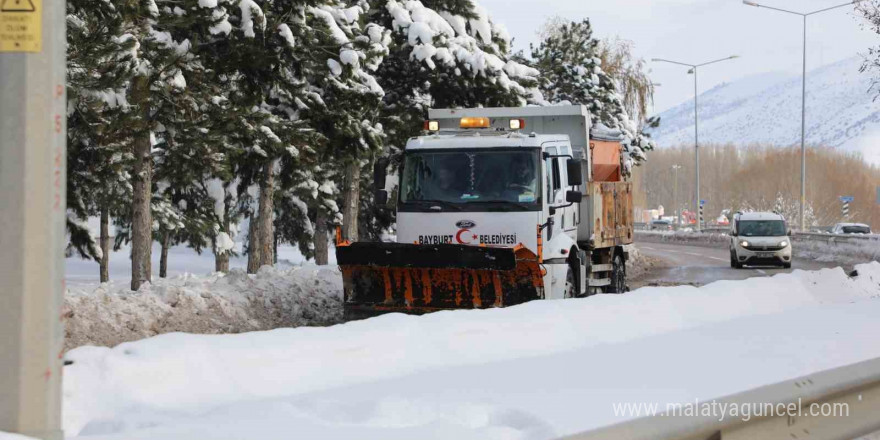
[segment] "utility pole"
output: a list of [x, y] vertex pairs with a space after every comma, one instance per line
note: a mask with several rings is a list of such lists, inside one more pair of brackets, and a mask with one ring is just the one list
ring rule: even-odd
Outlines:
[[[720, 62], [740, 58], [736, 55], [699, 64], [692, 64], [664, 59], [655, 58], [650, 61], [655, 62], [663, 62], [690, 67], [688, 74], [694, 74], [694, 91], [695, 89], [694, 104], [695, 142], [695, 173], [696, 177], [695, 188], [694, 212], [699, 213], [701, 208], [700, 187], [700, 170], [699, 147], [698, 112], [698, 89], [697, 74], [698, 68]], [[696, 225], [696, 232], [702, 230], [702, 218], [698, 217]]]
[[0, 1], [0, 151], [0, 257], [0, 431], [18, 433], [42, 439], [62, 439], [61, 420], [61, 388], [63, 333], [60, 310], [63, 300], [63, 291], [66, 201], [66, 65], [65, 1], [47, 0]]
[[846, 3], [806, 13], [797, 12], [775, 7], [768, 6], [748, 0], [743, 0], [743, 4], [750, 6], [772, 10], [779, 12], [800, 16], [803, 18], [802, 71], [801, 136], [800, 142], [801, 148], [801, 181], [800, 208], [799, 210], [801, 230], [805, 231], [809, 229], [806, 224], [805, 210], [806, 202], [806, 159], [805, 136], [806, 100], [806, 60], [807, 38], [807, 18], [813, 15], [840, 8], [857, 4], [864, 0], [853, 0]]

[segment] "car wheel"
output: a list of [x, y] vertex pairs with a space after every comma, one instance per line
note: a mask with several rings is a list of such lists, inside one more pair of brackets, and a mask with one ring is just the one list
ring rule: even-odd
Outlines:
[[731, 251], [730, 262], [732, 268], [737, 269], [742, 269], [743, 265], [743, 264], [739, 262], [736, 256], [735, 252]]

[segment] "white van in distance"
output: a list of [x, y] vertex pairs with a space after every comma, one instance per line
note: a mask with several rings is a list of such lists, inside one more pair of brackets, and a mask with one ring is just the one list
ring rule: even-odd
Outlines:
[[748, 213], [737, 213], [731, 223], [730, 244], [730, 261], [731, 267], [739, 269], [746, 265], [771, 265], [791, 268], [792, 252], [791, 233], [783, 216], [775, 213], [763, 212], [750, 212]]

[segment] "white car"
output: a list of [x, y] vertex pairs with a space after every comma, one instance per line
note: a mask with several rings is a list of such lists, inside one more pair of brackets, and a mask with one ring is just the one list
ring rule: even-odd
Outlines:
[[790, 268], [792, 261], [792, 246], [790, 238], [791, 233], [783, 216], [774, 213], [762, 212], [752, 212], [748, 213], [737, 213], [731, 223], [730, 244], [730, 266], [738, 269], [746, 265], [772, 265]]
[[832, 229], [831, 234], [873, 234], [869, 226], [865, 224], [857, 223], [837, 223]]

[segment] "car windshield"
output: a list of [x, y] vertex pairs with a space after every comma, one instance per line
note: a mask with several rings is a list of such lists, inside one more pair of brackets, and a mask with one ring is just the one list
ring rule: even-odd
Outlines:
[[758, 221], [739, 221], [739, 235], [750, 237], [777, 236], [786, 236], [786, 229], [784, 221], [778, 220], [760, 220]]
[[853, 225], [855, 226], [844, 226], [840, 229], [842, 229], [842, 233], [847, 234], [870, 234], [871, 232], [869, 227], [865, 226], [859, 226]]
[[485, 150], [445, 152], [411, 152], [406, 155], [400, 192], [401, 203], [416, 203], [422, 201], [440, 202], [458, 205], [488, 203], [509, 203], [520, 206], [524, 205], [537, 206], [540, 202], [540, 187], [538, 150]]

